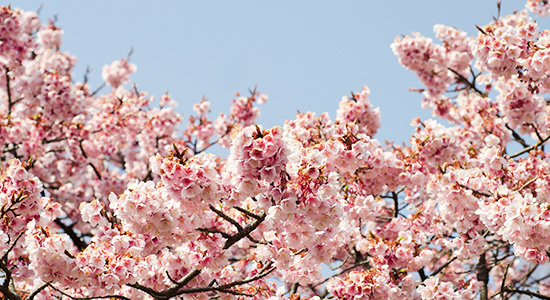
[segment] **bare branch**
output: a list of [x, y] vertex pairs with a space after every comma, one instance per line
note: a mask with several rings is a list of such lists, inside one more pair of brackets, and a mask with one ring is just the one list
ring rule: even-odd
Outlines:
[[24, 233], [24, 231], [23, 231], [18, 234], [18, 235], [15, 239], [15, 240], [11, 245], [7, 251], [6, 251], [2, 257], [2, 262], [7, 263], [8, 254], [12, 251], [16, 244], [22, 236]]
[[240, 229], [237, 233], [227, 240], [223, 248], [223, 249], [227, 249], [240, 240], [245, 237], [248, 237], [251, 232], [253, 231], [265, 220], [266, 214], [267, 213], [263, 212], [259, 215], [260, 218], [255, 220], [251, 223], [249, 223], [246, 227], [241, 230]]
[[139, 283], [133, 284], [128, 285], [132, 287], [140, 290], [152, 296], [156, 299], [168, 299], [176, 295], [178, 291], [187, 284], [193, 279], [201, 273], [201, 270], [194, 270], [190, 272], [183, 278], [171, 287], [165, 290], [159, 292], [151, 288], [138, 284]]
[[193, 288], [185, 289], [180, 291], [174, 295], [189, 294], [203, 292], [215, 291], [225, 293], [227, 293], [227, 290], [233, 287], [246, 284], [255, 281], [264, 277], [268, 275], [276, 269], [276, 267], [272, 267], [272, 262], [268, 263], [258, 274], [254, 276], [249, 278], [218, 286]]
[[210, 203], [209, 207], [210, 209], [223, 219], [227, 221], [236, 227], [239, 231], [243, 230], [243, 227], [236, 221], [230, 217], [228, 216], [220, 210], [215, 209]]
[[475, 81], [470, 82], [468, 79], [456, 71], [450, 68], [447, 69], [457, 76], [457, 83], [460, 82], [465, 84], [471, 89], [483, 97], [486, 97], [487, 95], [478, 89], [475, 84]]
[[522, 145], [524, 147], [529, 147], [529, 146], [525, 140], [513, 129], [512, 129], [506, 122], [505, 127], [512, 132], [512, 135], [515, 141]]
[[507, 266], [502, 280], [500, 292], [500, 298], [503, 299], [504, 299], [505, 284], [509, 268], [511, 265], [511, 263], [510, 262]]
[[435, 271], [430, 275], [433, 276], [434, 276], [438, 274], [442, 271], [448, 266], [455, 260], [458, 258], [456, 257], [451, 257], [446, 263], [441, 266]]
[[534, 149], [535, 149], [542, 145], [550, 139], [550, 136], [548, 136], [548, 137], [542, 140], [541, 140], [534, 145], [527, 147], [518, 152], [508, 156], [510, 158], [514, 158], [519, 156], [525, 153], [527, 153]]
[[216, 229], [207, 228], [203, 228], [201, 227], [196, 229], [199, 231], [209, 233], [218, 234], [223, 235], [221, 236], [227, 239], [228, 239], [232, 237], [231, 235]]
[[505, 291], [508, 292], [520, 294], [527, 295], [531, 297], [536, 297], [540, 299], [543, 299], [550, 300], [550, 296], [547, 296], [543, 295], [533, 292], [526, 290], [522, 290], [509, 288], [505, 288]]
[[261, 218], [260, 216], [245, 209], [238, 206], [233, 206], [233, 208], [234, 208], [240, 212], [246, 215], [255, 219], [259, 219]]
[[76, 223], [69, 225], [64, 224], [61, 219], [58, 218], [54, 220], [55, 224], [59, 226], [71, 239], [74, 245], [81, 251], [82, 251], [88, 246], [87, 243], [82, 240], [76, 233], [73, 229], [73, 228]]
[[489, 274], [489, 270], [487, 266], [486, 258], [486, 254], [484, 253], [480, 256], [477, 268], [477, 280], [483, 283], [483, 287], [482, 285], [481, 290], [480, 299], [483, 300], [488, 300], [488, 290]]
[[34, 299], [34, 297], [44, 289], [50, 285], [51, 283], [52, 282], [48, 282], [44, 284], [31, 293], [26, 299], [26, 300], [30, 300]]
[[463, 188], [471, 191], [475, 194], [487, 197], [492, 197], [493, 195], [487, 193], [481, 192], [478, 191], [468, 187], [462, 184], [457, 182], [457, 185]]
[[226, 284], [215, 286], [208, 285], [210, 286], [182, 289], [180, 289], [184, 286], [201, 272], [200, 270], [193, 270], [175, 285], [172, 287], [163, 291], [159, 292], [151, 288], [143, 286], [139, 284], [131, 284], [130, 286], [140, 290], [152, 296], [156, 299], [168, 299], [172, 297], [184, 294], [192, 294], [206, 292], [217, 292], [238, 295], [252, 296], [249, 294], [241, 293], [237, 291], [230, 290], [231, 288], [258, 280], [268, 275], [277, 268], [272, 267], [273, 262], [270, 262], [261, 270], [255, 276]]
[[106, 84], [104, 81], [97, 89], [92, 92], [91, 97], [94, 97], [100, 90], [106, 86]]
[[522, 190], [537, 180], [537, 177], [535, 177], [529, 180], [525, 183], [519, 188], [516, 190], [514, 190], [518, 192]]
[[49, 288], [50, 287], [62, 295], [76, 300], [84, 300], [103, 299], [113, 299], [130, 300], [132, 300], [128, 298], [120, 295], [113, 295], [97, 296], [83, 297], [73, 296], [66, 293], [57, 288], [51, 284], [48, 284]]

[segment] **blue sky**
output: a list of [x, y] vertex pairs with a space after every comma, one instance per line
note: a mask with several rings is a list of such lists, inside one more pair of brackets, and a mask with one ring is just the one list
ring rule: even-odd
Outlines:
[[[258, 85], [258, 90], [269, 95], [269, 101], [261, 106], [262, 112], [259, 123], [267, 127], [284, 124], [284, 120], [295, 117], [296, 111], [313, 111], [318, 114], [327, 111], [333, 119], [341, 97], [368, 85], [371, 90], [371, 102], [382, 111], [382, 126], [376, 137], [380, 140], [407, 141], [413, 129], [409, 124], [414, 117], [430, 118], [430, 112], [420, 109], [421, 95], [408, 91], [409, 87], [422, 87], [413, 73], [401, 67], [389, 47], [395, 37], [416, 31], [433, 38], [433, 25], [438, 23], [454, 26], [471, 34], [477, 34], [474, 24], [485, 25], [497, 14], [496, 0], [475, 1], [471, 0], [451, 1], [431, 0], [415, 1], [327, 1], [323, 0], [291, 1], [284, 0], [274, 1], [112, 1], [96, 0], [92, 1], [45, 1], [40, 15], [43, 22], [57, 14], [57, 22], [65, 31], [63, 50], [77, 56], [78, 64], [74, 71], [74, 80], [81, 81], [87, 65], [93, 69], [90, 78], [94, 88], [100, 84], [102, 66], [125, 56], [133, 46], [134, 51], [130, 60], [139, 67], [132, 79], [140, 89], [158, 97], [168, 90], [179, 104], [178, 111], [188, 116], [194, 103], [204, 95], [211, 101], [214, 114], [227, 110], [235, 92], [247, 93], [247, 89]], [[516, 8], [523, 8], [524, 1], [503, 0], [502, 14], [509, 14]], [[14, 1], [11, 6], [35, 11], [41, 5], [40, 1]], [[541, 28], [548, 28], [548, 20], [540, 20]]]

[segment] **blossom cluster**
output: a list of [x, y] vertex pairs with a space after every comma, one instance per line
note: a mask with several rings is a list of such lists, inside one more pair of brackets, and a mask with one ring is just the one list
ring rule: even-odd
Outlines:
[[[75, 82], [72, 71], [77, 59], [60, 50], [64, 31], [52, 21], [41, 26], [37, 14], [0, 6], [0, 110], [0, 296], [9, 299], [80, 299], [105, 298], [128, 299], [324, 299], [478, 299], [550, 296], [550, 281], [538, 275], [538, 267], [547, 268], [550, 260], [550, 155], [544, 151], [550, 135], [550, 107], [545, 99], [550, 89], [550, 30], [541, 30], [525, 10], [499, 17], [486, 26], [479, 26], [477, 38], [448, 25], [433, 26], [438, 43], [417, 33], [397, 38], [391, 47], [402, 65], [416, 74], [424, 86], [422, 106], [431, 108], [435, 119], [414, 118], [411, 139], [402, 145], [380, 142], [376, 136], [382, 117], [367, 86], [340, 100], [333, 120], [328, 113], [300, 112], [281, 127], [266, 128], [256, 123], [259, 107], [268, 97], [253, 89], [248, 97], [237, 93], [229, 110], [211, 119], [211, 102], [202, 97], [186, 120], [176, 109], [176, 102], [167, 92], [158, 99], [128, 84], [137, 68], [125, 58], [104, 66], [101, 76], [105, 84], [95, 90], [86, 82]], [[527, 1], [526, 7], [538, 15], [548, 15], [548, 1]], [[226, 158], [207, 152], [213, 144], [230, 149]]]

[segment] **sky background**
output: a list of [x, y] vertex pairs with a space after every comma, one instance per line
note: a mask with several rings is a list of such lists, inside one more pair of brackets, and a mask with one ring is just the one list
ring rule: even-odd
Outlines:
[[[284, 120], [294, 118], [297, 111], [312, 111], [318, 114], [327, 111], [334, 119], [340, 98], [367, 85], [371, 91], [370, 100], [374, 107], [380, 107], [383, 124], [375, 137], [382, 141], [388, 140], [400, 143], [408, 140], [413, 129], [409, 124], [414, 117], [431, 118], [431, 113], [420, 108], [421, 94], [408, 91], [410, 87], [421, 88], [420, 84], [413, 73], [400, 66], [390, 47], [395, 37], [417, 31], [434, 39], [433, 26], [439, 23], [467, 31], [471, 35], [478, 35], [474, 24], [482, 26], [489, 23], [497, 13], [496, 0], [475, 0], [447, 1], [437, 0], [405, 1], [328, 1], [323, 0], [233, 1], [95, 1], [12, 1], [11, 6], [35, 11], [42, 5], [40, 16], [43, 23], [56, 16], [57, 23], [65, 32], [62, 50], [77, 56], [78, 64], [73, 73], [74, 81], [82, 81], [87, 66], [93, 69], [89, 77], [93, 90], [101, 84], [101, 70], [104, 65], [125, 57], [133, 47], [131, 62], [137, 65], [137, 71], [131, 78], [141, 90], [158, 97], [168, 90], [179, 105], [177, 109], [186, 118], [192, 111], [192, 105], [205, 96], [212, 102], [213, 119], [220, 112], [227, 112], [236, 91], [246, 96], [248, 89], [257, 85], [259, 91], [269, 95], [268, 103], [260, 106], [262, 114], [257, 122], [267, 127], [284, 124]], [[502, 15], [524, 7], [524, 1], [502, 0]], [[549, 28], [547, 19], [537, 19], [542, 29]]]

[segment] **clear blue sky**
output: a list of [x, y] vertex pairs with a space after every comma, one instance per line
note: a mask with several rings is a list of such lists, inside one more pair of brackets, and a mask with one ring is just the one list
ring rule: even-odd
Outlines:
[[[210, 100], [215, 114], [228, 110], [233, 94], [238, 91], [244, 94], [256, 84], [260, 92], [269, 94], [269, 101], [261, 106], [262, 114], [258, 122], [266, 126], [283, 125], [285, 119], [293, 118], [297, 110], [321, 113], [327, 111], [333, 119], [338, 103], [343, 95], [349, 95], [350, 90], [359, 91], [365, 83], [371, 90], [371, 101], [375, 107], [380, 107], [382, 115], [382, 126], [375, 138], [382, 140], [407, 141], [413, 129], [409, 124], [413, 117], [430, 118], [430, 113], [420, 108], [421, 95], [407, 91], [409, 87], [422, 87], [413, 73], [401, 67], [389, 47], [395, 37], [416, 31], [433, 38], [433, 25], [439, 23], [465, 30], [470, 34], [477, 34], [474, 24], [485, 25], [497, 14], [496, 0], [475, 0], [447, 1], [438, 0], [408, 1], [328, 1], [323, 0], [293, 1], [282, 0], [274, 1], [252, 0], [244, 1], [50, 1], [44, 2], [40, 16], [43, 22], [57, 14], [57, 22], [65, 31], [62, 49], [78, 57], [78, 64], [74, 72], [74, 79], [80, 81], [87, 66], [93, 68], [90, 79], [95, 88], [100, 84], [103, 65], [126, 56], [132, 46], [135, 50], [130, 60], [138, 66], [138, 72], [131, 77], [140, 89], [158, 97], [168, 90], [179, 104], [178, 110], [188, 116], [194, 103], [204, 95]], [[524, 1], [503, 0], [503, 14], [511, 13], [515, 8], [523, 9]], [[35, 11], [40, 5], [41, 1], [14, 1], [11, 6]], [[549, 28], [547, 20], [540, 20], [541, 28]]]

